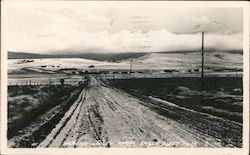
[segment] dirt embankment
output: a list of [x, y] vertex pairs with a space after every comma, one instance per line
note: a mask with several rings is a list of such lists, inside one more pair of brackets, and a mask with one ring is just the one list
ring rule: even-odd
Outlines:
[[54, 127], [59, 121], [63, 116], [65, 112], [69, 109], [80, 93], [81, 87], [77, 86], [70, 86], [64, 85], [66, 86], [19, 86], [15, 86], [9, 87], [9, 91], [8, 112], [8, 147], [34, 147], [39, 144]]

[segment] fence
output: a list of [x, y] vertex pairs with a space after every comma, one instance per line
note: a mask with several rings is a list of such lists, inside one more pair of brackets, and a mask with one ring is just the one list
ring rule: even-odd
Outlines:
[[[139, 78], [168, 78], [195, 77], [199, 77], [202, 75], [199, 73], [152, 73], [132, 73], [131, 75], [129, 74], [123, 74], [117, 73], [119, 74], [101, 74], [102, 77], [106, 79], [120, 79]], [[61, 85], [60, 79], [58, 78], [54, 79], [48, 78], [9, 78], [8, 81], [8, 86], [27, 85], [27, 86], [42, 85]], [[243, 75], [242, 71], [240, 74], [239, 72], [235, 73], [229, 72], [225, 73], [217, 72], [219, 73], [212, 72], [214, 73], [204, 73], [204, 77], [242, 77]], [[69, 85], [75, 85], [79, 83], [79, 81], [84, 81], [87, 79], [75, 78], [62, 78], [65, 80], [64, 83], [64, 84]]]
[[[165, 73], [147, 74], [143, 73], [132, 73], [131, 75], [129, 74], [107, 74], [101, 75], [105, 78], [108, 79], [121, 79], [138, 78], [167, 78], [190, 77], [201, 77], [201, 74], [199, 73]], [[222, 72], [215, 73], [217, 72], [210, 73], [206, 73], [205, 71], [204, 76], [204, 78], [209, 77], [242, 77], [243, 75], [243, 73], [235, 72], [231, 72], [221, 73]]]
[[[37, 80], [21, 79], [8, 79], [8, 86], [21, 86], [23, 85], [30, 86], [49, 85], [61, 85], [61, 84], [60, 80], [53, 81], [51, 80]], [[65, 80], [64, 83], [66, 85], [75, 85], [79, 83], [79, 81], [83, 81], [85, 80], [72, 79], [70, 80]]]

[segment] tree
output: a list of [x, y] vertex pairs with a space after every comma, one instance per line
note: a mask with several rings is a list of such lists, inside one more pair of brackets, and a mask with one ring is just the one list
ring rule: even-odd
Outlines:
[[61, 86], [62, 85], [64, 85], [65, 80], [64, 79], [60, 79]]

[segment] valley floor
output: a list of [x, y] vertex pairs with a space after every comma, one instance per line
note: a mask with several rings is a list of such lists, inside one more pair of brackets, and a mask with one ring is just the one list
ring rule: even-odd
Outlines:
[[158, 146], [173, 147], [220, 147], [221, 145], [214, 137], [205, 137], [195, 133], [192, 129], [187, 126], [157, 114], [141, 104], [142, 101], [123, 92], [110, 87], [94, 77], [90, 77], [90, 82], [86, 89], [83, 90], [79, 97], [69, 110], [44, 141], [41, 142], [38, 147], [94, 147], [98, 146], [113, 147], [146, 147], [153, 146], [160, 147]]

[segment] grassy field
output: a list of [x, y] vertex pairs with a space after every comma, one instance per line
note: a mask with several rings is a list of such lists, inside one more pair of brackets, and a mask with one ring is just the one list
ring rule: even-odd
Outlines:
[[62, 116], [68, 109], [78, 96], [82, 88], [81, 86], [72, 86], [68, 85], [60, 86], [52, 86], [46, 85], [48, 86], [9, 86], [8, 89], [8, 139], [13, 138], [15, 142], [15, 146], [11, 147], [25, 147], [29, 146], [33, 143], [42, 140], [43, 136], [47, 135], [53, 127], [48, 124], [55, 124], [54, 122], [59, 121]]
[[140, 94], [153, 97], [162, 99], [173, 103], [179, 106], [220, 117], [234, 121], [242, 123], [242, 115], [243, 97], [242, 92], [243, 88], [242, 77], [212, 77], [210, 78], [205, 78], [202, 80], [199, 78], [178, 78], [156, 79], [120, 79], [110, 80], [111, 84], [116, 87], [124, 90], [130, 93], [135, 94]]
[[[144, 101], [144, 105], [157, 113], [193, 128], [201, 135], [210, 135], [220, 140], [225, 147], [242, 147], [242, 125], [243, 93], [242, 78], [222, 77], [212, 77], [203, 79], [186, 77], [187, 78], [172, 78], [158, 79], [154, 78], [136, 79], [115, 79], [106, 81], [109, 86], [121, 89]], [[82, 90], [87, 84], [81, 86], [77, 85], [66, 85], [62, 86], [58, 85], [24, 86], [8, 86], [8, 146], [20, 148], [25, 147], [36, 147], [51, 131], [69, 109], [77, 98]], [[152, 98], [160, 99], [174, 103], [178, 107], [153, 100]], [[195, 110], [196, 112], [183, 109], [184, 108]], [[210, 115], [219, 117], [210, 117]], [[203, 114], [211, 114], [208, 116]]]

